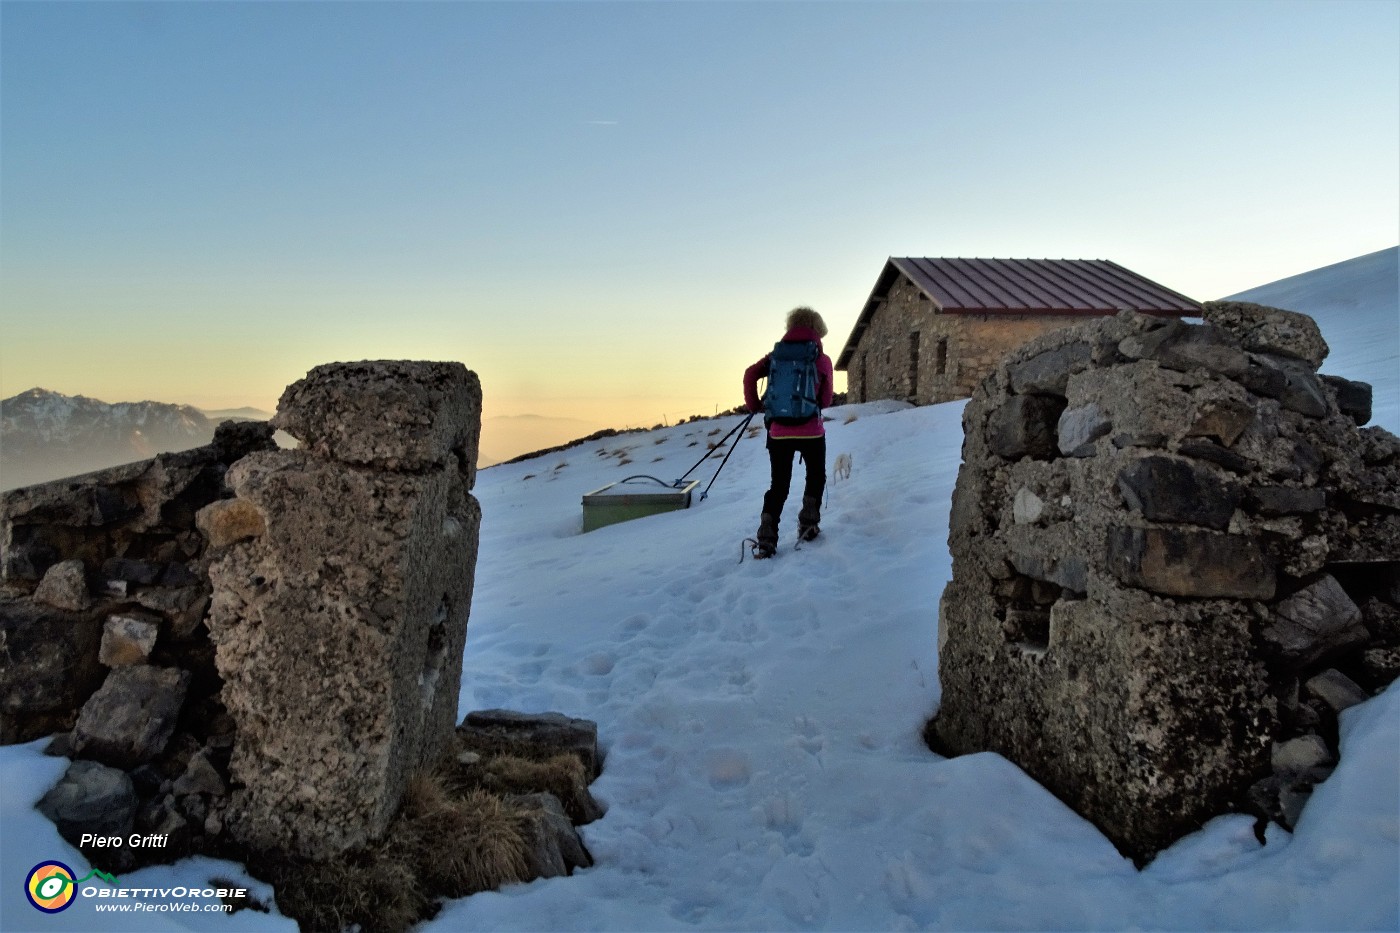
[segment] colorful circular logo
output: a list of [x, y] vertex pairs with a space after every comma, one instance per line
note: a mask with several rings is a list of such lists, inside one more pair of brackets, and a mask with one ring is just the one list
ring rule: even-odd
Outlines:
[[46, 861], [35, 866], [26, 876], [26, 894], [29, 901], [37, 910], [48, 913], [56, 913], [68, 908], [76, 897], [75, 875], [70, 867], [58, 861]]

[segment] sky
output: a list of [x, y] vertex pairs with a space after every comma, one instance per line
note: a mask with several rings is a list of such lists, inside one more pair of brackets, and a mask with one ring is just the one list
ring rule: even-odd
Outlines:
[[581, 428], [647, 426], [740, 404], [742, 369], [772, 347], [788, 308], [807, 303], [826, 316], [835, 357], [889, 255], [1108, 258], [1202, 301], [1394, 245], [1400, 236], [1400, 2], [536, 3], [26, 3], [0, 4], [0, 398], [37, 386], [101, 399], [274, 409], [282, 388], [322, 362], [393, 358], [460, 360], [482, 378], [487, 421], [538, 415]]

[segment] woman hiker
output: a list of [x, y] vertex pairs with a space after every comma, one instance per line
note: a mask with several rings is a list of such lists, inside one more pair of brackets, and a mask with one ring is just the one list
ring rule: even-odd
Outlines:
[[[780, 516], [790, 490], [795, 455], [801, 453], [806, 471], [802, 503], [798, 516], [798, 539], [807, 542], [819, 535], [820, 505], [826, 482], [826, 442], [821, 409], [831, 405], [833, 397], [833, 368], [831, 359], [822, 351], [821, 340], [828, 330], [820, 314], [807, 307], [797, 307], [787, 314], [785, 335], [774, 350], [744, 371], [744, 399], [750, 412], [764, 411], [771, 472], [770, 487], [764, 495], [760, 522], [753, 553], [756, 558], [770, 558], [776, 551]], [[760, 377], [770, 380], [763, 401], [758, 397], [757, 386]], [[785, 392], [782, 398], [774, 397], [780, 381]], [[815, 380], [815, 387], [803, 385], [804, 380]]]

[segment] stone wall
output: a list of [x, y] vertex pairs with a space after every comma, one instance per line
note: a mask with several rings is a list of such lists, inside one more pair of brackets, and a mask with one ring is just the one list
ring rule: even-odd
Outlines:
[[479, 506], [469, 492], [474, 479], [481, 396], [478, 380], [460, 364], [383, 362], [321, 366], [285, 391], [274, 424], [302, 442], [299, 450], [258, 452], [235, 464], [227, 477], [235, 497], [200, 512], [201, 525], [220, 548], [209, 572], [215, 591], [208, 620], [224, 682], [223, 701], [239, 729], [231, 767], [237, 785], [230, 821], [234, 835], [249, 846], [324, 859], [378, 837], [396, 811], [408, 776], [436, 758], [454, 728], [480, 520]]
[[852, 402], [891, 399], [930, 404], [970, 397], [978, 384], [1011, 352], [1034, 338], [1084, 321], [1084, 316], [942, 313], [907, 277], [898, 275], [884, 300], [874, 312], [848, 365], [848, 395]]
[[1141, 861], [1211, 816], [1253, 799], [1255, 810], [1288, 824], [1335, 756], [1337, 711], [1394, 679], [1400, 637], [1400, 440], [1369, 421], [1369, 387], [1315, 374], [1327, 348], [1312, 321], [1303, 315], [1235, 303], [1213, 303], [1202, 326], [1128, 313], [1045, 335], [1008, 357], [978, 386], [964, 414], [965, 441], [949, 529], [954, 576], [942, 596], [940, 622], [941, 707], [929, 733], [936, 746], [951, 753], [991, 750], [1004, 754], [1102, 829], [1126, 853]]
[[1035, 337], [1074, 322], [1075, 318], [1016, 315], [971, 315], [938, 313], [933, 302], [901, 274], [893, 283], [884, 302], [875, 310], [848, 367], [848, 398], [858, 402], [886, 399], [907, 400], [921, 405], [968, 397], [976, 385], [1009, 351]]
[[[453, 736], [480, 518], [473, 496], [481, 398], [477, 377], [459, 364], [380, 362], [321, 366], [285, 391], [274, 423], [302, 442], [298, 450], [277, 450], [269, 423], [224, 424], [207, 447], [8, 493], [2, 499], [4, 592], [0, 594], [0, 741], [16, 743], [59, 732], [52, 751], [78, 759], [40, 806], [72, 841], [98, 824], [109, 834], [154, 833], [166, 840], [163, 857], [186, 851], [274, 852], [322, 860], [377, 838], [398, 808], [408, 774], [435, 760]], [[124, 871], [134, 853], [123, 850], [86, 854]]]

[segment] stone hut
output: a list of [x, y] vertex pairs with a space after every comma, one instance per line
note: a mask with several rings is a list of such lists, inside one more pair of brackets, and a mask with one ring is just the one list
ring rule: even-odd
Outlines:
[[835, 365], [848, 373], [848, 398], [855, 403], [889, 398], [927, 405], [967, 397], [1008, 352], [1038, 336], [1091, 317], [1109, 316], [1123, 310], [1168, 317], [1200, 316], [1200, 304], [1107, 260], [1053, 260], [890, 258], [886, 263]]
[[1337, 712], [1387, 685], [1400, 669], [1400, 438], [1370, 426], [1370, 387], [1315, 372], [1328, 350], [1311, 318], [1243, 303], [1208, 303], [1202, 325], [1130, 313], [1045, 334], [1006, 358], [977, 388], [964, 413], [965, 445], [950, 516], [951, 581], [942, 595], [939, 636], [942, 701], [928, 734], [935, 747], [950, 754], [989, 750], [1003, 754], [1100, 828], [1126, 853], [1141, 862], [1217, 813], [1246, 807], [1291, 827], [1307, 795], [1336, 759]]

